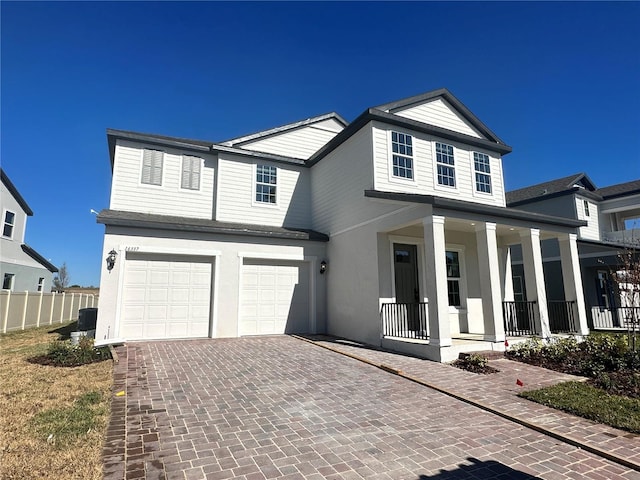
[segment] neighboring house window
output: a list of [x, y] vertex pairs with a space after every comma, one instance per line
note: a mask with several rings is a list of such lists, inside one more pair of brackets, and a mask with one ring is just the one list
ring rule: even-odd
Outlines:
[[488, 155], [477, 152], [473, 152], [474, 162], [476, 192], [491, 193], [491, 189], [490, 160]]
[[12, 238], [13, 234], [13, 231], [15, 223], [15, 213], [7, 210], [5, 212], [3, 224], [3, 236], [5, 237]]
[[460, 279], [461, 275], [460, 270], [459, 252], [453, 251], [446, 251], [447, 282], [448, 288], [448, 297], [449, 305], [458, 307], [461, 306], [460, 285]]
[[277, 175], [277, 171], [276, 167], [264, 165], [256, 165], [256, 202], [276, 204]]
[[612, 288], [612, 284], [609, 273], [605, 271], [598, 271], [597, 274], [596, 286], [598, 297], [598, 305], [602, 308], [610, 308], [612, 305], [613, 293]]
[[181, 183], [181, 188], [185, 189], [198, 190], [200, 189], [200, 182], [201, 160], [199, 157], [183, 156]]
[[156, 185], [162, 185], [163, 157], [163, 151], [145, 149], [143, 155], [142, 175], [141, 182], [145, 184]]
[[590, 216], [589, 207], [589, 202], [585, 200], [583, 202], [584, 208], [584, 212], [586, 217], [588, 217]]
[[392, 132], [391, 136], [392, 140], [392, 158], [393, 176], [396, 177], [409, 179], [413, 179], [413, 159], [412, 136], [410, 135], [396, 132]]
[[440, 185], [455, 187], [455, 168], [453, 146], [436, 142], [437, 179], [437, 183]]
[[38, 281], [37, 290], [39, 292], [41, 292], [43, 290], [44, 284], [44, 277], [39, 277]]
[[2, 288], [6, 290], [12, 290], [13, 288], [14, 279], [15, 275], [11, 273], [5, 273], [4, 275], [3, 282], [3, 286]]

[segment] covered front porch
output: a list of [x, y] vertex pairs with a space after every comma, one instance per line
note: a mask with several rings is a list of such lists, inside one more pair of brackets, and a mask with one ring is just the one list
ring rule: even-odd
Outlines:
[[[588, 335], [587, 317], [583, 297], [575, 230], [575, 226], [555, 217], [528, 214], [524, 219], [522, 212], [504, 208], [465, 208], [466, 203], [447, 200], [445, 208], [433, 204], [432, 214], [378, 233], [380, 340], [382, 347], [417, 355], [437, 361], [451, 361], [460, 353], [485, 350], [505, 350], [505, 339], [510, 344], [531, 335], [546, 338], [556, 334]], [[547, 301], [540, 240], [555, 237], [560, 243], [564, 300]], [[512, 275], [510, 252], [511, 245], [522, 246], [524, 279]]]

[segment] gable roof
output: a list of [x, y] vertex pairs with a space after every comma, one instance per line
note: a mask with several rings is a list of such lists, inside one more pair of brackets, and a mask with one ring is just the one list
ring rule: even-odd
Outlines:
[[0, 178], [2, 182], [20, 206], [28, 216], [33, 216], [33, 212], [19, 192], [15, 186], [10, 180], [3, 169], [0, 167]]
[[622, 196], [637, 194], [640, 194], [640, 179], [618, 184], [609, 186], [597, 189], [596, 192], [598, 194], [605, 200]]
[[428, 102], [437, 98], [443, 98], [466, 120], [477, 130], [488, 139], [499, 144], [507, 145], [494, 133], [459, 100], [446, 88], [441, 88], [414, 96], [374, 107], [375, 109], [385, 111], [389, 113], [394, 113], [399, 110], [409, 107]]
[[594, 198], [599, 199], [598, 195], [595, 193], [596, 189], [595, 185], [585, 173], [578, 173], [572, 175], [507, 192], [506, 193], [506, 202], [508, 206], [514, 206], [539, 200], [541, 197], [550, 198], [567, 194], [582, 190], [585, 193], [591, 193], [586, 195]]
[[217, 142], [222, 145], [234, 146], [279, 134], [326, 120], [333, 119], [339, 122], [345, 127], [349, 124], [345, 119], [335, 112], [331, 112], [296, 122], [257, 132], [247, 135], [230, 139], [222, 142]]
[[[338, 114], [333, 112], [313, 117], [297, 122], [216, 143], [205, 141], [111, 129], [107, 129], [107, 133], [112, 169], [115, 155], [115, 142], [117, 138], [137, 140], [155, 144], [191, 149], [201, 151], [224, 152], [310, 167], [326, 156], [371, 121], [376, 121], [397, 126], [486, 149], [503, 155], [511, 152], [512, 148], [506, 144], [485, 125], [465, 106], [446, 89], [442, 88], [404, 99], [367, 109], [350, 124]], [[298, 158], [249, 150], [238, 147], [242, 144], [291, 131], [304, 126], [323, 121], [332, 118], [346, 127], [307, 159]], [[440, 97], [444, 99], [466, 120], [486, 138], [480, 138], [397, 115], [393, 111], [412, 105], [426, 102]]]

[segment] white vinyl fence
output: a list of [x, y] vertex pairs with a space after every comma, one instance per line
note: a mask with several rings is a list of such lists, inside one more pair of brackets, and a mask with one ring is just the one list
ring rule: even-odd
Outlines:
[[92, 294], [82, 293], [74, 293], [14, 292], [3, 289], [0, 293], [0, 325], [2, 333], [47, 325], [58, 324], [78, 319], [78, 313], [81, 308], [89, 308], [97, 306], [98, 297]]

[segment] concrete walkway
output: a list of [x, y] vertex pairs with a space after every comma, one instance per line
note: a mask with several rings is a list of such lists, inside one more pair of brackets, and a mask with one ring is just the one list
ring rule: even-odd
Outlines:
[[[281, 336], [232, 339], [136, 343], [118, 348], [112, 415], [104, 450], [105, 479], [272, 479], [415, 479], [419, 480], [472, 479], [640, 479], [640, 473], [378, 368], [296, 338]], [[439, 364], [325, 339], [321, 343], [438, 383], [498, 407], [566, 431], [637, 460], [640, 448], [639, 438], [517, 399], [516, 377], [522, 380], [526, 388], [549, 384], [567, 378], [549, 371], [501, 360], [495, 363], [503, 372], [484, 377]]]

